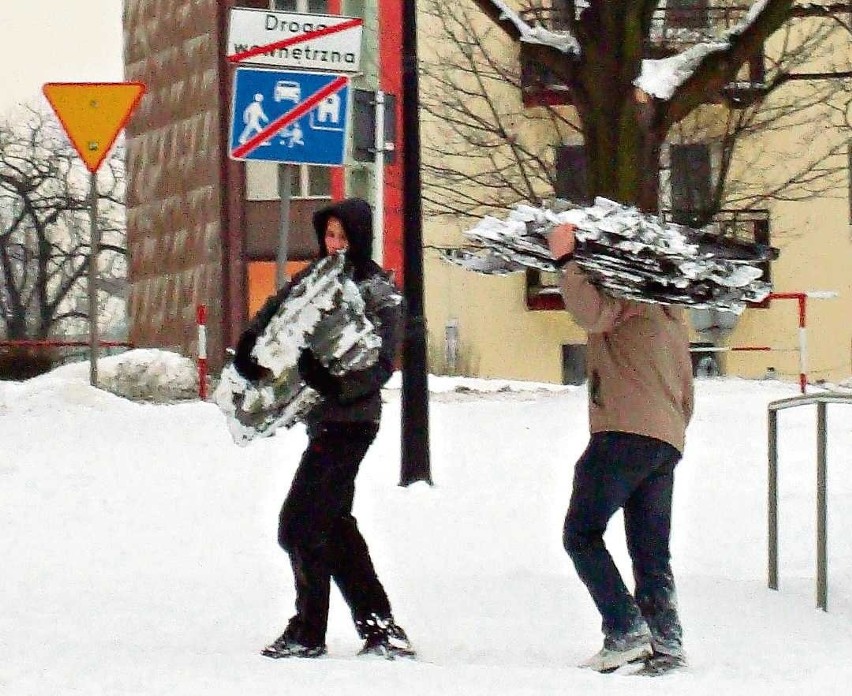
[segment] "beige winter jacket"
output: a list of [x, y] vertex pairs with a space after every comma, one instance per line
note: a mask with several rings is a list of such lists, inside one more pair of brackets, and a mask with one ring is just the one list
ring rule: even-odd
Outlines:
[[612, 298], [592, 285], [574, 261], [565, 265], [562, 282], [562, 294], [567, 308], [579, 325], [588, 332], [587, 361], [590, 432], [617, 431], [645, 435], [667, 442], [683, 453], [686, 427], [693, 412], [693, 387], [688, 335], [681, 308]]

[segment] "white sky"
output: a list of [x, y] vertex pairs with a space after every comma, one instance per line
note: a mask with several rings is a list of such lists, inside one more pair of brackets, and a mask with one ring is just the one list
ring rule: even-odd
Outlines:
[[[690, 669], [658, 680], [592, 673], [574, 666], [601, 647], [600, 620], [562, 547], [561, 534], [574, 462], [587, 441], [586, 389], [577, 387], [430, 377], [430, 455], [434, 486], [400, 487], [400, 380], [397, 374], [386, 391], [382, 427], [358, 474], [355, 513], [398, 619], [421, 654], [420, 662], [388, 663], [354, 658], [360, 645], [338, 591], [332, 592], [327, 659], [268, 661], [257, 652], [282, 631], [294, 602], [291, 567], [276, 543], [278, 513], [306, 441], [302, 425], [240, 448], [232, 442], [222, 414], [213, 403], [139, 404], [90, 387], [86, 362], [22, 383], [0, 382], [0, 693], [11, 696], [248, 696], [495, 696], [657, 696], [846, 695], [852, 678], [852, 525], [849, 405], [832, 403], [828, 408], [829, 612], [815, 610], [815, 419], [813, 406], [780, 413], [780, 591], [766, 588], [766, 408], [769, 401], [796, 395], [796, 384], [734, 379], [697, 380], [696, 409], [676, 482], [672, 549]], [[136, 351], [99, 362], [104, 384], [126, 371], [146, 383], [190, 383], [196, 370], [191, 360], [158, 351]], [[606, 535], [618, 565], [630, 577], [619, 515]]]
[[39, 2], [4, 0], [0, 17], [0, 113], [7, 112], [19, 104], [40, 104], [42, 99], [41, 88], [46, 82], [110, 82], [123, 80], [122, 0], [48, 0]]

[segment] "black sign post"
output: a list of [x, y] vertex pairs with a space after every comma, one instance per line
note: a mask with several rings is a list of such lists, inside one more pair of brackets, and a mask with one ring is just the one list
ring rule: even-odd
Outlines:
[[402, 131], [403, 153], [403, 200], [404, 220], [403, 227], [404, 291], [407, 307], [407, 316], [402, 358], [401, 425], [401, 485], [405, 486], [418, 481], [432, 483], [429, 456], [429, 421], [426, 334], [423, 293], [422, 224], [420, 161], [420, 136], [417, 47], [417, 9], [415, 0], [404, 0], [402, 22]]

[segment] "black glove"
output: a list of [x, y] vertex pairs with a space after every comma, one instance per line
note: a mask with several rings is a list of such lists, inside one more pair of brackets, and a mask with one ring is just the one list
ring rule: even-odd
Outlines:
[[312, 351], [308, 349], [304, 349], [301, 353], [297, 365], [299, 374], [306, 384], [311, 387], [324, 396], [336, 396], [340, 394], [341, 390], [341, 386], [339, 381], [316, 357]]
[[241, 334], [238, 341], [233, 361], [233, 365], [236, 371], [244, 378], [250, 381], [257, 381], [269, 371], [258, 364], [256, 358], [251, 354], [257, 339], [257, 334], [253, 331], [247, 330]]

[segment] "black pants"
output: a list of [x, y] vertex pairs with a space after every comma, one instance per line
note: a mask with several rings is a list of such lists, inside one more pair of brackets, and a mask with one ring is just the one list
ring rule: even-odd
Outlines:
[[[681, 650], [682, 629], [678, 618], [669, 547], [674, 469], [680, 458], [678, 450], [667, 443], [648, 437], [628, 433], [607, 432], [593, 434], [586, 450], [576, 464], [572, 497], [565, 521], [563, 541], [581, 579], [588, 589], [602, 617], [604, 635], [617, 635], [636, 629], [645, 620], [652, 632], [655, 648], [674, 654]], [[609, 520], [619, 508], [623, 508], [626, 536], [635, 582], [635, 596], [629, 593], [603, 541], [603, 536]]]
[[374, 569], [367, 546], [352, 515], [356, 476], [361, 462], [377, 433], [378, 423], [362, 422], [358, 423], [327, 423], [312, 434], [280, 513], [279, 542], [289, 555], [296, 584], [296, 614], [290, 621], [288, 632], [301, 644], [312, 647], [324, 644], [329, 610], [330, 580], [334, 580], [351, 610], [357, 626], [373, 614], [383, 618], [392, 616], [389, 601]]

